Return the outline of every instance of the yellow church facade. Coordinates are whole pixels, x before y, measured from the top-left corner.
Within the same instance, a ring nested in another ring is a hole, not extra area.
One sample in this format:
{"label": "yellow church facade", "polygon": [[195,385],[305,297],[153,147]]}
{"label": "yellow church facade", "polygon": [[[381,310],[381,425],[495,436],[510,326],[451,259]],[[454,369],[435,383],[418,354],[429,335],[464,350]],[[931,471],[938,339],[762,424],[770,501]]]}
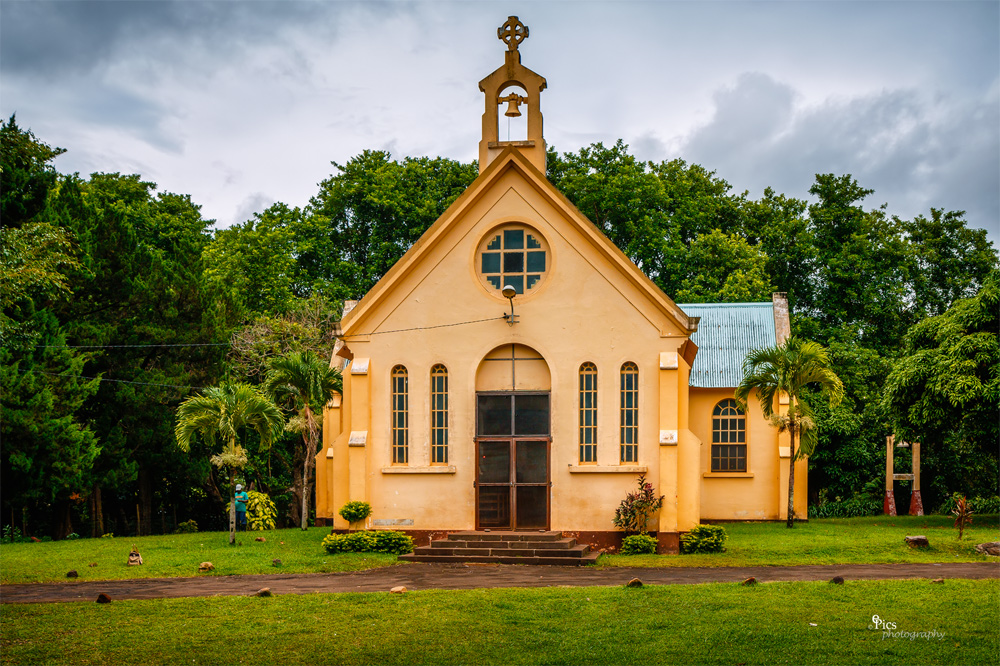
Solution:
{"label": "yellow church facade", "polygon": [[[374,509],[368,526],[408,532],[420,546],[445,533],[468,530],[555,530],[601,548],[615,548],[622,538],[611,523],[616,508],[642,474],[666,500],[649,528],[657,533],[662,552],[676,552],[679,535],[704,521],[784,519],[787,502],[788,448],[751,398],[746,414],[732,400],[743,357],[751,348],[775,344],[788,334],[788,310],[780,294],[771,303],[678,305],[662,292],[547,180],[539,98],[546,80],[520,64],[518,45],[527,32],[513,16],[499,33],[508,45],[505,64],[479,83],[486,98],[478,177],[360,302],[346,304],[333,364],[343,373],[343,393],[324,410],[323,447],[316,459],[316,521],[345,529],[337,510],[350,500],[368,501]],[[498,127],[503,107],[527,114],[527,140],[500,141]],[[796,514],[806,516],[806,459],[796,462]]]}

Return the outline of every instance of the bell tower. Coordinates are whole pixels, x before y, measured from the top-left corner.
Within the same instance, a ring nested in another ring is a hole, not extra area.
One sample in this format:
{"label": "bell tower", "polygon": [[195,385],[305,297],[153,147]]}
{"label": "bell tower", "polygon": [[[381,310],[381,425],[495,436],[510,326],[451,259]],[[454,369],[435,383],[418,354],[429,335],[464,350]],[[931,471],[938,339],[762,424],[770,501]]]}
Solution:
{"label": "bell tower", "polygon": [[[546,167],[546,148],[542,132],[542,116],[540,110],[540,94],[547,86],[545,78],[521,65],[518,47],[529,34],[528,28],[515,16],[511,16],[497,31],[497,37],[507,45],[504,64],[478,83],[485,96],[485,111],[482,118],[482,139],[479,145],[479,168],[481,174],[493,159],[508,147],[514,147],[544,174]],[[498,106],[506,103],[505,116],[512,118],[527,114],[527,135],[525,139],[501,141],[499,126],[500,117]]]}

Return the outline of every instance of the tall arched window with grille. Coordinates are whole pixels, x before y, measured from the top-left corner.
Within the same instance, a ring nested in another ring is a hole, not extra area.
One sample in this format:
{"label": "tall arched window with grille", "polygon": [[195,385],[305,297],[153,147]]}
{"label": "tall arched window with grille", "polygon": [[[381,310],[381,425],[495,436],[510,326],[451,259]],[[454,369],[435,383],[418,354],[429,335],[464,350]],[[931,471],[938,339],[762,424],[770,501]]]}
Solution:
{"label": "tall arched window with grille", "polygon": [[747,466],[745,419],[745,415],[738,407],[734,399],[726,399],[718,403],[713,410],[712,444],[711,451],[711,472],[746,472]]}
{"label": "tall arched window with grille", "polygon": [[396,365],[391,372],[391,422],[392,464],[408,464],[408,376],[407,369],[401,365]]}
{"label": "tall arched window with grille", "polygon": [[622,365],[620,375],[620,460],[621,464],[630,463],[636,463],[638,459],[638,368],[634,362],[627,362]]}
{"label": "tall arched window with grille", "polygon": [[597,368],[594,363],[586,362],[580,366],[579,376],[579,463],[597,463]]}
{"label": "tall arched window with grille", "polygon": [[443,364],[435,364],[431,370],[431,464],[448,464],[448,370]]}

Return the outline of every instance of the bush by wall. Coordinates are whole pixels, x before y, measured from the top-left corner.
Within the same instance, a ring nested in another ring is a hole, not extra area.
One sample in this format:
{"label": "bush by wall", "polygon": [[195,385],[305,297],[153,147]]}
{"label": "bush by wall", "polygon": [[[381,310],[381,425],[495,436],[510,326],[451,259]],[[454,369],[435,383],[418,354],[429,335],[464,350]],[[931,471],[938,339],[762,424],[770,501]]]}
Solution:
{"label": "bush by wall", "polygon": [[869,496],[855,496],[846,500],[825,501],[815,505],[810,505],[808,514],[810,518],[841,518],[871,516],[880,515],[883,510],[883,500],[873,498]]}
{"label": "bush by wall", "polygon": [[268,495],[254,491],[248,491],[247,514],[247,525],[249,530],[254,531],[258,531],[271,530],[275,529],[277,512],[275,504]]}
{"label": "bush by wall", "polygon": [[394,531],[359,531],[345,534],[332,534],[323,538],[322,545],[328,553],[333,554],[347,552],[373,552],[399,555],[414,551],[412,538],[402,533]]}
{"label": "bush by wall", "polygon": [[658,543],[657,539],[648,535],[632,535],[624,538],[620,553],[624,555],[655,554]]}
{"label": "bush by wall", "polygon": [[713,525],[699,525],[680,537],[680,547],[681,553],[704,553],[725,552],[724,546],[727,536],[725,529],[721,526]]}
{"label": "bush by wall", "polygon": [[361,501],[351,501],[344,505],[339,511],[340,516],[351,524],[366,520],[372,514],[372,508],[369,503]]}

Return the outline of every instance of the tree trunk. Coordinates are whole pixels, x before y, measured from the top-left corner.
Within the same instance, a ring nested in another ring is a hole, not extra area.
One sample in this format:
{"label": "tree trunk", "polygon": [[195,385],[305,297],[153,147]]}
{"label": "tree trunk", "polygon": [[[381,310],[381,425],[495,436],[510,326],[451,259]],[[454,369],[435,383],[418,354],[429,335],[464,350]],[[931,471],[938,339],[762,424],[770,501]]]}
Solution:
{"label": "tree trunk", "polygon": [[151,477],[150,471],[145,467],[141,466],[138,473],[138,491],[140,507],[140,526],[139,535],[144,536],[151,535],[152,517],[152,494],[153,496]]}
{"label": "tree trunk", "polygon": [[306,430],[303,434],[303,443],[306,454],[303,463],[301,517],[300,526],[302,530],[308,530],[309,511],[308,506],[311,495],[310,473],[311,467],[310,463],[314,462],[315,452],[315,444],[317,432],[316,424],[310,408],[307,404],[304,410]]}
{"label": "tree trunk", "polygon": [[95,483],[93,490],[94,508],[94,512],[93,516],[96,529],[95,537],[102,537],[105,531],[103,508],[102,491],[101,486]]}
{"label": "tree trunk", "polygon": [[74,531],[73,530],[71,519],[71,504],[70,500],[61,500],[56,503],[56,522],[54,528],[53,538],[57,540],[63,539]]}
{"label": "tree trunk", "polygon": [[[794,524],[794,486],[795,452],[796,422],[792,419],[789,424],[790,444],[789,472],[788,485],[787,528],[793,528]],[[790,400],[791,404],[789,410],[794,409],[794,401]]]}
{"label": "tree trunk", "polygon": [[235,470],[230,470],[230,484],[229,482],[230,490],[229,494],[230,496],[230,532],[229,545],[235,545],[235,531],[236,521],[235,498]]}

